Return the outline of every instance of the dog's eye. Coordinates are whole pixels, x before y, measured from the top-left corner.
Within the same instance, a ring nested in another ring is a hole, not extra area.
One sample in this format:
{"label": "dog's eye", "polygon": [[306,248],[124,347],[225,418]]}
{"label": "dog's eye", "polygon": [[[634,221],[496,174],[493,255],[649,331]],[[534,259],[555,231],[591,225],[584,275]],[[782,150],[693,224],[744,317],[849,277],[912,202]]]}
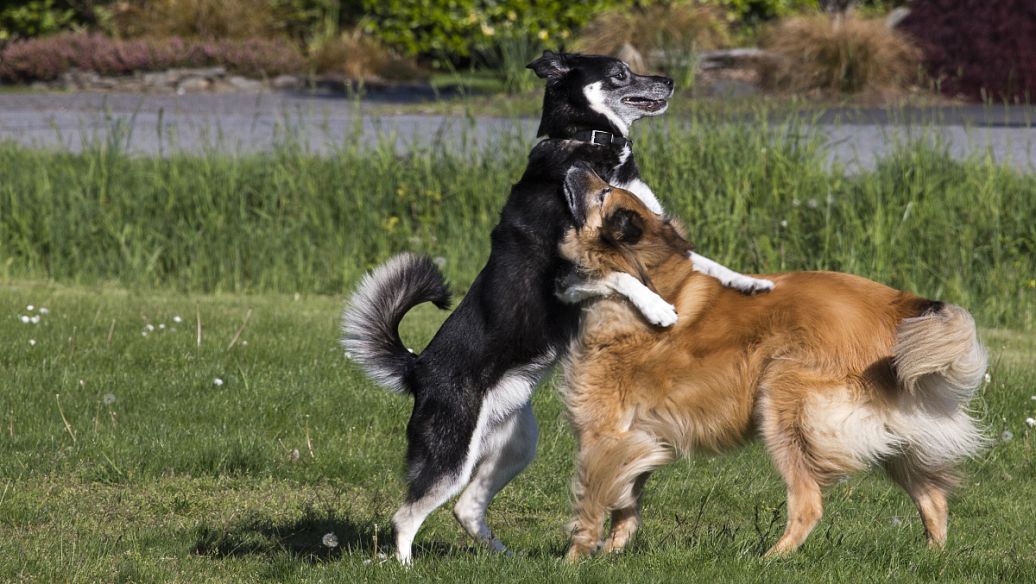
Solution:
{"label": "dog's eye", "polygon": [[615,73],[612,77],[615,79],[622,81],[626,79],[627,77],[627,73],[623,70],[618,71],[620,72]]}

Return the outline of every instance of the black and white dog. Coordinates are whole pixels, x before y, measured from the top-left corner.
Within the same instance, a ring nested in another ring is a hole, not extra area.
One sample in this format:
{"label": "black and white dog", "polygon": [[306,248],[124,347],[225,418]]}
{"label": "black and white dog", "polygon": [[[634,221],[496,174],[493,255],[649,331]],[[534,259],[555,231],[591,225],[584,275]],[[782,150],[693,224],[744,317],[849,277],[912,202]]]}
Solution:
{"label": "black and white dog", "polygon": [[[546,53],[528,66],[548,82],[539,134],[547,136],[532,149],[523,177],[514,185],[491,236],[491,256],[461,302],[420,355],[411,353],[398,338],[398,324],[412,307],[428,300],[446,309],[450,295],[440,272],[428,258],[410,254],[398,255],[366,275],[342,315],[345,352],[382,386],[414,396],[414,408],[407,427],[408,495],[393,519],[399,561],[410,563],[413,538],[428,515],[462,490],[453,512],[465,530],[497,552],[506,550],[484,523],[485,512],[493,497],[534,458],[538,431],[530,406],[531,393],[577,331],[580,308],[574,304],[586,297],[611,293],[628,296],[652,323],[667,327],[676,321],[675,309],[634,277],[625,275],[601,282],[577,282],[556,294],[556,284],[566,278],[572,266],[558,256],[558,245],[567,229],[581,222],[583,186],[571,183],[586,173],[567,172],[575,166],[588,166],[604,179],[639,195],[652,210],[663,211],[653,193],[640,179],[628,137],[629,126],[640,117],[663,114],[674,83],[667,77],[636,75],[623,62],[609,57]],[[694,265],[747,293],[769,288],[771,283],[742,276],[695,255]]]}

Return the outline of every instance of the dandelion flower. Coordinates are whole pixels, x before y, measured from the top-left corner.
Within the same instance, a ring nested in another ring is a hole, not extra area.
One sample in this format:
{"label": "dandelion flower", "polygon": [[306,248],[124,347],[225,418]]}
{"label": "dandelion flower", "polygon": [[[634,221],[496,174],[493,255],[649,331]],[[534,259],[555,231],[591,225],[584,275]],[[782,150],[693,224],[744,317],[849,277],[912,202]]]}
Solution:
{"label": "dandelion flower", "polygon": [[38,342],[34,339],[30,339],[29,341],[29,345],[34,347],[37,343]]}
{"label": "dandelion flower", "polygon": [[325,534],[324,535],[321,541],[323,545],[329,548],[334,548],[339,545],[339,541],[335,533],[330,532]]}
{"label": "dandelion flower", "polygon": [[116,396],[111,393],[106,393],[102,398],[102,403],[105,405],[110,405],[116,402]]}
{"label": "dandelion flower", "polygon": [[27,324],[31,322],[30,317],[25,315],[20,315],[20,319],[22,323],[26,323]]}
{"label": "dandelion flower", "polygon": [[218,377],[215,377],[213,381],[214,385],[218,387],[224,385],[224,380]]}
{"label": "dandelion flower", "polygon": [[49,309],[45,307],[40,307],[38,311],[41,314],[45,315],[49,314]]}
{"label": "dandelion flower", "polygon": [[1032,428],[1036,427],[1036,418],[1031,417],[1027,417],[1025,421],[1026,425],[1030,428]]}
{"label": "dandelion flower", "polygon": [[1000,436],[1001,441],[1007,443],[1005,442],[1010,442],[1013,438],[1013,433],[1008,430],[1004,430]]}
{"label": "dandelion flower", "polygon": [[175,315],[172,320],[174,321],[172,322],[179,324],[183,322],[183,320],[180,315]]}

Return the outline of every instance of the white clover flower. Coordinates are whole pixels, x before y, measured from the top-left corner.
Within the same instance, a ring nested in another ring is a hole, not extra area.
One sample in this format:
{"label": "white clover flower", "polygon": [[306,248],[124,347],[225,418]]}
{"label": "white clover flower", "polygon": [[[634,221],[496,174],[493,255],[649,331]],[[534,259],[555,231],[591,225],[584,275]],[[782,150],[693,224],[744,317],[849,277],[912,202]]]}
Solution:
{"label": "white clover flower", "polygon": [[987,372],[984,376],[984,380],[987,384],[991,382],[991,374]]}
{"label": "white clover flower", "polygon": [[38,311],[41,314],[45,315],[49,314],[49,309],[45,307],[40,307]]}
{"label": "white clover flower", "polygon": [[38,342],[34,339],[30,339],[29,341],[29,345],[34,347],[37,343]]}
{"label": "white clover flower", "polygon": [[146,328],[148,332],[151,332],[155,330],[155,326],[149,323],[144,327]]}
{"label": "white clover flower", "polygon": [[780,223],[781,228],[787,228],[788,226],[788,221],[786,220],[782,220]]}
{"label": "white clover flower", "polygon": [[246,340],[242,340],[241,343],[242,346],[246,346],[248,345],[248,341]]}
{"label": "white clover flower", "polygon": [[290,462],[298,462],[300,458],[300,451],[296,448],[289,451],[288,458]]}
{"label": "white clover flower", "polygon": [[30,317],[25,315],[20,315],[20,318],[19,316],[21,322],[27,324],[31,322]]}
{"label": "white clover flower", "polygon": [[31,304],[29,304],[28,306],[27,304],[26,310],[29,312],[31,312],[35,310],[35,306]]}
{"label": "white clover flower", "polygon": [[116,402],[116,396],[111,393],[106,393],[102,398],[102,403],[105,405],[110,405]]}
{"label": "white clover flower", "polygon": [[321,541],[323,545],[329,548],[334,548],[339,545],[339,541],[335,533],[330,532],[323,535]]}
{"label": "white clover flower", "polygon": [[1036,401],[1036,395],[1034,395],[1029,398],[1033,401]]}
{"label": "white clover flower", "polygon": [[183,322],[183,320],[180,315],[175,315],[172,320],[174,321],[172,322],[179,324]]}
{"label": "white clover flower", "polygon": [[162,330],[166,329],[166,325],[164,323],[160,323],[158,326],[159,329]]}
{"label": "white clover flower", "polygon": [[38,324],[41,320],[39,315],[34,315],[29,319],[32,324]]}
{"label": "white clover flower", "polygon": [[1030,428],[1032,428],[1036,427],[1036,418],[1031,417],[1027,417],[1025,421],[1026,425]]}
{"label": "white clover flower", "polygon": [[1000,436],[1001,441],[1007,443],[1005,442],[1009,442],[1014,438],[1013,433],[1008,430],[1004,430]]}
{"label": "white clover flower", "polygon": [[218,377],[217,377],[213,379],[213,384],[218,387],[224,385],[224,380]]}
{"label": "white clover flower", "polygon": [[891,525],[895,526],[899,526],[902,525],[903,521],[901,517],[897,516],[893,516],[890,521]]}
{"label": "white clover flower", "polygon": [[447,259],[443,256],[437,256],[433,259],[433,263],[440,268],[442,268],[446,265],[447,261]]}
{"label": "white clover flower", "polygon": [[142,333],[141,333],[143,337],[147,337],[149,333],[145,330],[146,331],[142,331]]}

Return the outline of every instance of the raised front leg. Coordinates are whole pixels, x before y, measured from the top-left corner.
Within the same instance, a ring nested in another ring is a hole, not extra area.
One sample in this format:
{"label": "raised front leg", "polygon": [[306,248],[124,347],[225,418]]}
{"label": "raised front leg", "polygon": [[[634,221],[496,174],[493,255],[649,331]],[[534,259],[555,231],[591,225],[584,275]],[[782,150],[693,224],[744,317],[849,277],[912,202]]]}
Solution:
{"label": "raised front leg", "polygon": [[695,270],[718,280],[726,287],[735,289],[743,293],[750,294],[770,291],[775,286],[774,282],[764,279],[755,278],[738,273],[712,260],[694,252],[690,252],[690,257]]}
{"label": "raised front leg", "polygon": [[575,281],[556,294],[560,300],[569,304],[575,304],[594,297],[600,297],[616,294],[627,298],[649,322],[658,326],[669,327],[676,323],[677,315],[674,307],[636,278],[624,272],[613,272],[600,279],[595,280]]}

